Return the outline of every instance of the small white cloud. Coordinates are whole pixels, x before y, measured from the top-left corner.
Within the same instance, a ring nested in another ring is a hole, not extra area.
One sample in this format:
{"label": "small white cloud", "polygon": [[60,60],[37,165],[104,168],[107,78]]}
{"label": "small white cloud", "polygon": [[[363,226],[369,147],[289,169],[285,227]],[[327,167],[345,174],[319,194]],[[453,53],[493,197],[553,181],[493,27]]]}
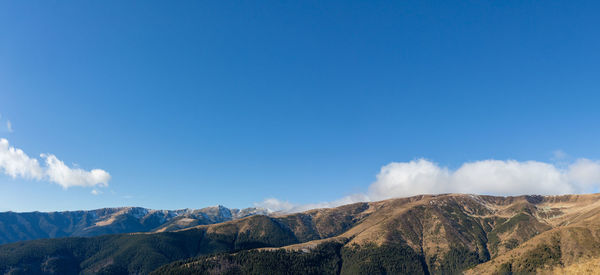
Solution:
{"label": "small white cloud", "polygon": [[300,212],[312,209],[323,208],[330,208],[353,203],[360,202],[369,201],[369,199],[366,195],[362,194],[354,194],[334,201],[309,204],[294,204],[287,201],[283,201],[275,198],[268,198],[261,202],[253,204],[255,207],[264,208],[271,212],[282,212],[287,213]]}
{"label": "small white cloud", "polygon": [[96,189],[93,189],[91,192],[91,194],[96,195],[102,194],[103,192]]}
{"label": "small white cloud", "polygon": [[106,171],[99,169],[94,169],[90,171],[86,171],[78,168],[71,168],[66,165],[54,155],[41,154],[41,157],[44,158],[47,166],[46,173],[49,179],[65,188],[76,186],[90,187],[95,186],[99,186],[103,187],[107,186],[111,177]]}
{"label": "small white cloud", "polygon": [[6,127],[9,133],[12,133],[13,131],[13,129],[12,124],[10,120],[7,120],[6,123]]}
{"label": "small white cloud", "polygon": [[86,171],[82,169],[69,167],[55,156],[51,154],[42,154],[41,157],[45,159],[45,167],[41,166],[37,159],[31,158],[20,149],[10,146],[8,140],[4,139],[0,139],[0,171],[14,178],[20,177],[26,179],[47,180],[59,184],[65,189],[73,186],[92,187],[96,186],[103,187],[107,186],[110,179],[110,174],[103,170],[99,169],[94,169],[90,171]]}
{"label": "small white cloud", "polygon": [[282,201],[278,199],[274,198],[268,198],[263,201],[259,203],[257,203],[253,204],[257,207],[263,208],[268,210],[272,212],[288,212],[294,208],[295,206],[292,204],[286,201]]}

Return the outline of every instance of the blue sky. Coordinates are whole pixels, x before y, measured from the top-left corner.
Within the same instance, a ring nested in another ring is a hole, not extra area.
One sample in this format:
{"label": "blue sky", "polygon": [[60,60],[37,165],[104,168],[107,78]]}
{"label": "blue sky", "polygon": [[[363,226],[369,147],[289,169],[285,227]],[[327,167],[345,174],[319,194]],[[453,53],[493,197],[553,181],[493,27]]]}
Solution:
{"label": "blue sky", "polygon": [[[423,158],[454,171],[466,163],[489,159],[544,162],[559,166],[555,151],[565,152],[557,158],[570,163],[580,158],[600,160],[600,66],[599,3],[595,1],[438,1],[247,1],[237,2],[215,1],[2,1],[0,11],[0,137],[42,163],[41,153],[52,154],[74,169],[102,169],[110,173],[110,181],[93,196],[91,187],[62,187],[45,178],[33,179],[0,175],[0,211],[16,211],[82,209],[130,205],[164,209],[195,208],[218,204],[245,208],[268,197],[299,204],[332,201],[348,195],[367,192],[382,167],[393,162],[409,162]],[[12,132],[5,126],[10,120]]]}

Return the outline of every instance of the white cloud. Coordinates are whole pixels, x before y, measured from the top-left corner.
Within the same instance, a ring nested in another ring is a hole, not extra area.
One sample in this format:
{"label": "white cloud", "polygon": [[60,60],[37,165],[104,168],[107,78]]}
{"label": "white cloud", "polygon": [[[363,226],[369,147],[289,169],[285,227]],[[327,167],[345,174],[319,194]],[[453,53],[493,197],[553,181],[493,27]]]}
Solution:
{"label": "white cloud", "polygon": [[585,159],[580,159],[566,168],[562,169],[552,164],[538,161],[527,161],[521,162],[513,160],[487,160],[464,163],[461,167],[454,171],[423,159],[406,163],[392,163],[384,166],[374,182],[369,189],[369,198],[376,200],[397,197],[411,196],[419,194],[456,193],[466,193],[500,195],[514,195],[531,194],[552,195],[576,193],[594,192],[600,185],[600,163]]}
{"label": "white cloud", "polygon": [[96,185],[101,186],[107,186],[110,176],[106,171],[99,169],[94,169],[89,172],[78,168],[71,168],[67,166],[55,156],[42,154],[41,157],[44,158],[47,166],[46,173],[48,177],[51,181],[59,184],[64,188],[75,186],[91,187]]}
{"label": "white cloud", "polygon": [[529,194],[552,195],[597,192],[600,186],[600,162],[587,159],[579,159],[563,168],[549,163],[534,161],[498,160],[484,160],[465,163],[456,170],[452,170],[425,159],[420,159],[408,162],[393,162],[382,167],[376,177],[376,181],[370,185],[367,193],[353,195],[331,202],[303,205],[297,205],[287,202],[282,202],[276,199],[270,199],[255,205],[284,212],[296,212],[314,208],[331,207],[362,201],[375,201],[398,197],[405,197],[423,194],[460,193],[499,195],[518,195]]}
{"label": "white cloud", "polygon": [[73,186],[92,187],[96,186],[103,187],[107,186],[111,177],[106,171],[99,169],[94,169],[90,171],[86,171],[78,168],[71,168],[66,165],[54,155],[50,154],[42,154],[41,156],[45,161],[45,168],[40,164],[37,159],[31,158],[20,149],[10,146],[8,140],[4,139],[0,139],[0,171],[14,178],[20,177],[26,179],[47,180],[59,184],[65,189]]}
{"label": "white cloud", "polygon": [[20,149],[9,146],[8,140],[4,139],[0,139],[0,170],[13,178],[19,177],[29,179],[42,179],[44,172],[40,166],[38,160],[31,158]]}
{"label": "white cloud", "polygon": [[263,208],[273,212],[277,212],[280,211],[285,212],[289,212],[293,210],[296,206],[289,202],[276,199],[277,198],[268,198],[263,201],[259,203],[257,203],[253,204],[257,207]]}
{"label": "white cloud", "polygon": [[568,168],[567,178],[574,184],[574,188],[579,192],[588,192],[592,191],[600,185],[600,162],[587,159],[578,159],[575,163],[571,164]]}
{"label": "white cloud", "polygon": [[12,133],[13,131],[13,129],[12,124],[10,120],[7,120],[6,123],[6,127],[9,133]]}
{"label": "white cloud", "polygon": [[421,159],[409,162],[391,163],[382,167],[379,173],[376,177],[377,181],[369,187],[369,191],[368,196],[375,199],[386,198],[393,194],[403,194],[403,196],[409,196],[428,193],[434,190],[438,190],[435,192],[446,192],[447,188],[446,184],[450,176],[450,172],[446,169],[438,166],[426,160]]}
{"label": "white cloud", "polygon": [[325,202],[308,204],[293,204],[288,201],[284,201],[274,198],[268,198],[263,201],[258,203],[254,203],[254,206],[257,207],[266,209],[272,212],[282,212],[287,213],[300,212],[312,209],[323,208],[330,208],[362,201],[370,201],[368,196],[361,194],[356,194],[347,196],[337,200],[329,202]]}
{"label": "white cloud", "polygon": [[93,189],[91,192],[91,194],[96,195],[102,194],[103,192],[96,189]]}

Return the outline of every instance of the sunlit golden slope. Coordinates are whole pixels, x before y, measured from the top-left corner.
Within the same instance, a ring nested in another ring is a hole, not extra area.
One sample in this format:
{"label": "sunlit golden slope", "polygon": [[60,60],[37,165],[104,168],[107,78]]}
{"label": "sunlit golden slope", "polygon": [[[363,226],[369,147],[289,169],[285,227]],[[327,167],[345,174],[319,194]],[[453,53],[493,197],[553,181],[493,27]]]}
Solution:
{"label": "sunlit golden slope", "polygon": [[[567,266],[584,257],[596,257],[600,255],[599,225],[600,221],[600,194],[580,195],[500,197],[456,194],[433,196],[419,196],[402,199],[395,199],[371,203],[355,218],[359,220],[353,227],[341,234],[331,238],[287,246],[288,249],[308,249],[326,241],[343,241],[347,247],[372,243],[379,245],[398,243],[405,243],[422,256],[431,273],[445,268],[440,262],[455,262],[463,267],[483,262],[469,272],[478,273],[494,273],[500,270],[501,265],[515,259],[513,271],[528,271],[537,270],[539,264],[551,266]],[[559,254],[540,255],[538,250],[556,246],[557,240],[561,259],[554,259]],[[472,258],[468,263],[458,263],[458,259],[448,259],[463,254]],[[540,263],[530,258],[549,257],[553,259]],[[315,211],[335,211],[329,209]]]}
{"label": "sunlit golden slope", "polygon": [[[557,215],[541,219],[554,227],[534,237],[522,244],[488,262],[479,265],[466,272],[474,274],[488,273],[529,272],[548,273],[552,270],[560,274],[569,274],[576,271],[584,274],[591,269],[598,266],[598,258],[600,254],[600,206],[597,193],[592,195],[575,195],[551,197],[545,197],[543,202],[536,206],[541,209],[552,209],[548,211],[555,211]],[[596,273],[600,272],[595,270],[591,273]]]}

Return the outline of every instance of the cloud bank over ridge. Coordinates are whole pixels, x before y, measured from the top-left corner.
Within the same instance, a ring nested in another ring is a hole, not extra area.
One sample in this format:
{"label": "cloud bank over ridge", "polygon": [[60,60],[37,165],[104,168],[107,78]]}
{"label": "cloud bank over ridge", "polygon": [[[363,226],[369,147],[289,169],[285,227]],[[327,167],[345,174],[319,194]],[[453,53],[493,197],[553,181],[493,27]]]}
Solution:
{"label": "cloud bank over ridge", "polygon": [[46,180],[57,184],[66,189],[74,186],[89,187],[93,187],[97,186],[102,187],[107,186],[111,177],[109,173],[100,169],[95,169],[88,171],[82,169],[69,167],[54,155],[50,154],[41,154],[40,156],[44,161],[44,165],[41,165],[38,159],[29,157],[25,152],[20,149],[10,146],[9,141],[3,138],[0,141],[0,171],[14,179],[18,178],[40,180]]}
{"label": "cloud bank over ridge", "polygon": [[457,170],[452,170],[425,159],[420,159],[407,162],[392,162],[382,167],[376,177],[376,181],[371,184],[366,193],[352,195],[330,202],[305,205],[296,205],[289,202],[270,198],[256,205],[273,211],[296,212],[315,208],[332,207],[362,201],[375,201],[398,197],[405,197],[424,194],[459,193],[499,195],[507,196],[529,194],[552,195],[597,192],[600,186],[600,162],[587,159],[579,159],[563,167],[549,163],[537,161],[497,160],[486,160],[463,163]]}

